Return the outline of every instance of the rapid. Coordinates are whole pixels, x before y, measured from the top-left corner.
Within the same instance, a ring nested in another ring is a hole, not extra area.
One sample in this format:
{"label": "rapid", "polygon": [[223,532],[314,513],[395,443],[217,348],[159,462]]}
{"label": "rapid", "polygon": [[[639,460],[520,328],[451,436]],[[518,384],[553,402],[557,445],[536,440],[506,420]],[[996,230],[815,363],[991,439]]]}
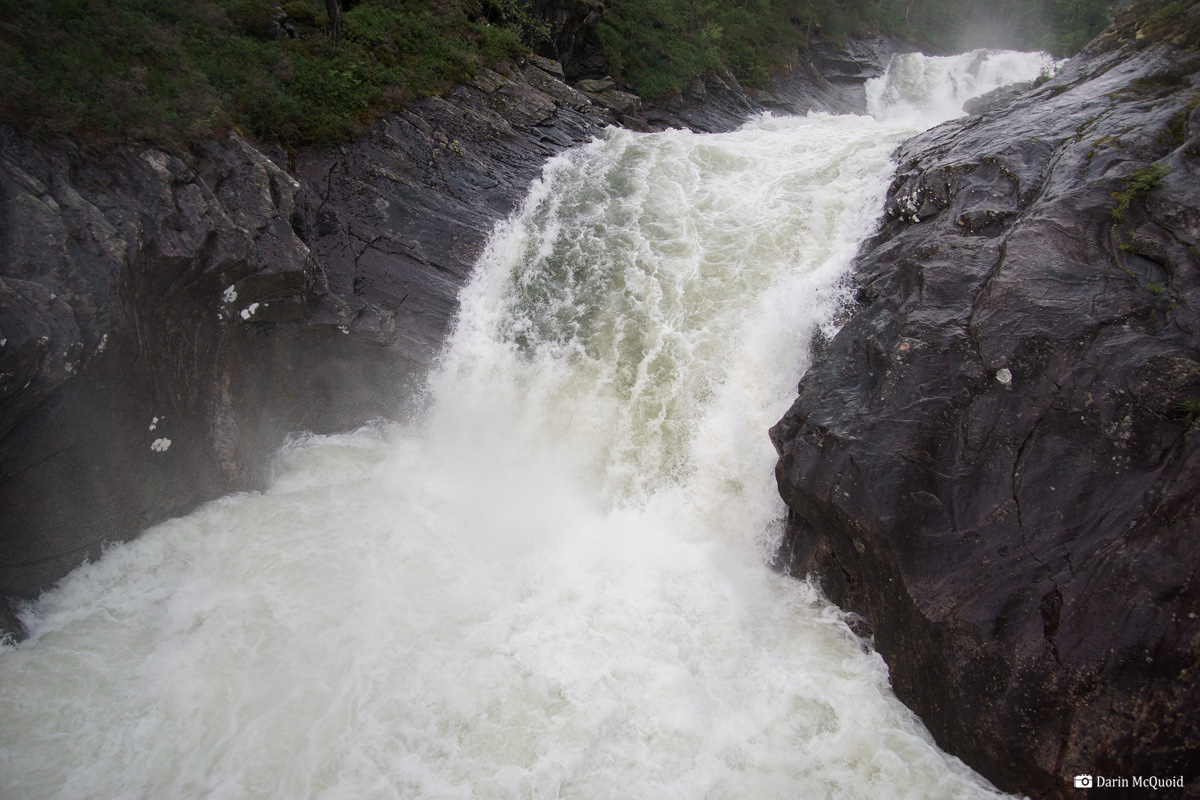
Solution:
{"label": "rapid", "polygon": [[836,333],[851,257],[878,222],[899,142],[958,112],[965,98],[1048,69],[1041,55],[976,53],[945,59],[901,55],[868,89],[869,116],[762,117],[724,135],[616,130],[550,161],[519,211],[496,230],[461,298],[458,323],[412,417],[334,436],[298,436],[277,455],[269,490],[225,497],[109,550],[20,611],[30,639],[0,647],[0,798],[35,798],[346,798],[984,798],[999,794],[962,763],[938,749],[921,723],[889,690],[887,666],[813,586],[770,571],[785,511],[775,489],[768,429],[790,405],[815,336]]}

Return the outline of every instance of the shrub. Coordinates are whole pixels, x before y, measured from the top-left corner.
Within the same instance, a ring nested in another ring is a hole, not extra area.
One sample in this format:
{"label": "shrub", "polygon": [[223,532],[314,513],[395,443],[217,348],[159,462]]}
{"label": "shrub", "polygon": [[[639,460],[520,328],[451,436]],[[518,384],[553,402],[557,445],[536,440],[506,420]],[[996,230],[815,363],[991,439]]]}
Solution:
{"label": "shrub", "polygon": [[850,0],[609,0],[597,34],[613,75],[650,97],[683,90],[697,75],[726,68],[747,86],[765,85],[772,72],[789,67],[816,36],[835,41],[866,33],[890,33],[905,36],[934,51],[983,47],[1048,48],[1060,55],[1073,54],[1106,26],[1114,0]]}
{"label": "shrub", "polygon": [[103,146],[135,138],[182,147],[235,126],[253,136],[289,145],[338,143],[353,137],[378,114],[409,98],[441,91],[470,77],[481,66],[525,52],[516,24],[487,25],[467,0],[360,0],[343,14],[343,40],[336,42],[328,35],[323,2],[292,0],[281,8],[296,38],[281,35],[279,6],[271,0],[0,0],[0,80],[6,88],[0,95],[0,118],[36,137],[68,135],[86,145]]}
{"label": "shrub", "polygon": [[1125,189],[1112,195],[1118,202],[1111,211],[1111,216],[1116,223],[1123,220],[1124,216],[1133,200],[1142,197],[1153,189],[1159,186],[1170,171],[1169,167],[1162,163],[1156,163],[1146,168],[1137,170],[1125,179]]}

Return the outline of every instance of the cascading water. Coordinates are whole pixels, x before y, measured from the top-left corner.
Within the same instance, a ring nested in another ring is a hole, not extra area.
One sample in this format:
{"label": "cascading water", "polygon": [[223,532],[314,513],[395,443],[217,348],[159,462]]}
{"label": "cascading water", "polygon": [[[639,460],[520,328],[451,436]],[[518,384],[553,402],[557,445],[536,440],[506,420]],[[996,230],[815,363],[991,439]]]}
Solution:
{"label": "cascading water", "polygon": [[1033,81],[1042,75],[1054,73],[1061,64],[1046,54],[1035,55],[1013,51],[980,50],[952,57],[930,57],[917,53],[896,55],[892,59],[882,80],[869,81],[866,90],[868,111],[876,117],[907,121],[917,127],[928,127],[933,120],[939,122],[961,115],[964,101],[1014,82]]}
{"label": "cascading water", "polygon": [[[230,496],[166,524],[82,567],[22,612],[31,639],[0,651],[0,797],[18,798],[955,798],[995,796],[982,779],[935,747],[920,722],[889,693],[886,666],[809,587],[765,568],[782,517],[766,430],[789,405],[814,332],[833,327],[844,270],[881,209],[895,145],[915,130],[911,80],[901,121],[888,121],[886,82],[872,88],[873,117],[761,118],[726,136],[616,131],[551,161],[520,212],[496,232],[463,299],[460,320],[418,419],[337,436],[302,438],[279,453],[273,487],[262,494]],[[1038,74],[1040,58],[1006,54],[1000,82]]]}

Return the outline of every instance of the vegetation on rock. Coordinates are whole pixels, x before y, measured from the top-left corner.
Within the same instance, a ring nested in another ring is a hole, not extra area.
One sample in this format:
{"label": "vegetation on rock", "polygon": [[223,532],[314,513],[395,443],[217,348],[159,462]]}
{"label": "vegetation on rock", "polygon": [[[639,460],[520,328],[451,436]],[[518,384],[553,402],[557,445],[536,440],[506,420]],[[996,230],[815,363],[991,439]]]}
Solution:
{"label": "vegetation on rock", "polygon": [[1113,31],[1106,44],[1111,47],[1131,41],[1140,47],[1163,41],[1191,50],[1196,50],[1200,45],[1200,3],[1195,0],[1139,0],[1118,16],[1113,27]]}
{"label": "vegetation on rock", "polygon": [[609,0],[598,36],[615,74],[651,98],[684,90],[695,77],[706,72],[728,71],[750,86],[763,85],[771,73],[796,63],[815,36],[837,41],[853,36],[875,33],[900,35],[935,51],[959,51],[975,47],[1001,47],[1030,50],[1042,48],[1063,56],[1075,53],[1109,24],[1113,0],[743,0],[737,3],[720,0]]}
{"label": "vegetation on rock", "polygon": [[[291,0],[279,5],[277,0],[0,0],[0,119],[38,138],[66,135],[91,146],[138,140],[182,146],[237,128],[252,137],[290,145],[339,143],[352,138],[376,117],[414,97],[443,92],[485,67],[518,55],[550,33],[550,22],[534,17],[532,0]],[[865,33],[893,33],[943,51],[979,45],[1050,49],[1063,55],[1079,48],[1107,24],[1113,0],[608,0],[596,33],[611,74],[649,98],[680,92],[702,74],[731,74],[750,86],[765,84],[772,73],[798,63],[814,37],[836,40]],[[1147,0],[1169,24],[1188,3]]]}
{"label": "vegetation on rock", "polygon": [[485,11],[466,0],[370,0],[351,4],[343,0],[339,37],[335,37],[324,3],[317,0],[291,0],[280,7],[275,0],[46,0],[34,3],[0,0],[0,80],[6,88],[0,99],[0,117],[37,137],[65,134],[92,145],[132,139],[180,145],[237,128],[254,137],[290,145],[337,143],[351,138],[376,116],[415,96],[439,93],[466,79],[481,66],[524,52],[519,21],[491,25]]}
{"label": "vegetation on rock", "polygon": [[1137,170],[1125,179],[1125,189],[1112,195],[1118,201],[1110,213],[1115,222],[1122,221],[1131,203],[1136,199],[1144,196],[1153,189],[1158,187],[1169,173],[1170,169],[1166,164],[1156,163],[1146,168]]}

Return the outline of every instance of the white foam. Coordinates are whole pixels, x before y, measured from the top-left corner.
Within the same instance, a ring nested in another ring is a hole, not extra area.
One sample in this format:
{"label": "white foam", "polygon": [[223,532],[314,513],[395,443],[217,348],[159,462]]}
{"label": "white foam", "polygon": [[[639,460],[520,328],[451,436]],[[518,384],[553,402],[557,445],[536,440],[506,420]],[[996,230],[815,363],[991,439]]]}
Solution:
{"label": "white foam", "polygon": [[1061,64],[1047,54],[997,50],[978,50],[963,55],[947,57],[932,57],[917,53],[894,55],[883,76],[869,80],[866,87],[868,111],[877,118],[904,121],[916,127],[926,128],[964,114],[963,104],[969,99],[1013,83],[1032,81],[1044,74],[1053,74]]}

